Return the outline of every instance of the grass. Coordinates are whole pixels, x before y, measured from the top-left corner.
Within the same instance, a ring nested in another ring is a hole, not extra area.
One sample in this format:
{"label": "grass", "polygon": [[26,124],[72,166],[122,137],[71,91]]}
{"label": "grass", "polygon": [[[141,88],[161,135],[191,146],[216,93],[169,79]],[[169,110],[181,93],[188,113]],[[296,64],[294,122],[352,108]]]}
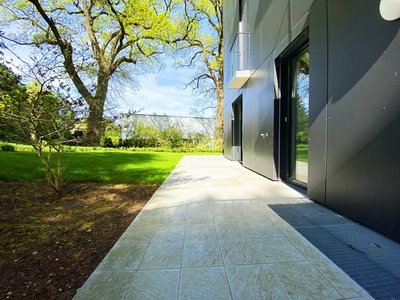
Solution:
{"label": "grass", "polygon": [[308,162],[308,145],[304,145],[298,144],[296,146],[296,160],[299,161],[304,162]]}
{"label": "grass", "polygon": [[[183,156],[183,153],[153,153],[149,152],[145,153],[121,151],[109,151],[97,152],[86,152],[62,153],[62,162],[67,165],[63,177],[67,181],[94,181],[116,183],[141,183],[146,184],[163,182]],[[4,152],[0,151],[0,180],[28,181],[37,180],[45,178],[45,174],[43,165],[35,153],[21,152]],[[54,166],[56,161],[54,158]]]}

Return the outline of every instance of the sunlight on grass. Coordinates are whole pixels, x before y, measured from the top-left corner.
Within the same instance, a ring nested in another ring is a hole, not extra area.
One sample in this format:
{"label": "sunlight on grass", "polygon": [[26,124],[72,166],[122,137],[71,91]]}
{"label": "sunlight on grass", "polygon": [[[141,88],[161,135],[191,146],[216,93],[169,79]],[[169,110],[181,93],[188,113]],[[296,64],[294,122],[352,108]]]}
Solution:
{"label": "sunlight on grass", "polygon": [[[63,153],[63,162],[66,166],[63,177],[66,181],[97,181],[117,183],[162,183],[180,160],[184,154],[180,153],[154,153],[148,152],[144,153],[136,152],[114,151],[109,151],[105,152],[87,152]],[[11,152],[0,152],[0,163],[2,167],[0,170],[0,180],[30,181],[45,178],[44,167],[35,153]],[[57,162],[54,158],[53,166]]]}

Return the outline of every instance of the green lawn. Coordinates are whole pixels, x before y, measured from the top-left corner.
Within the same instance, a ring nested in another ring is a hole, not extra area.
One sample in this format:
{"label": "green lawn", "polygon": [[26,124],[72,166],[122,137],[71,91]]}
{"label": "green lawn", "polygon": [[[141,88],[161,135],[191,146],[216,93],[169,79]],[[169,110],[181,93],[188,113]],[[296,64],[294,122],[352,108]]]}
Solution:
{"label": "green lawn", "polygon": [[[121,183],[162,183],[185,154],[183,153],[147,153],[120,151],[108,151],[100,152],[85,152],[63,153],[63,163],[67,165],[63,178],[68,181],[99,181]],[[35,153],[21,152],[6,152],[0,151],[0,180],[30,181],[45,178],[45,173],[43,165]]]}
{"label": "green lawn", "polygon": [[308,162],[308,145],[299,145],[299,143],[296,147],[296,161],[307,162]]}

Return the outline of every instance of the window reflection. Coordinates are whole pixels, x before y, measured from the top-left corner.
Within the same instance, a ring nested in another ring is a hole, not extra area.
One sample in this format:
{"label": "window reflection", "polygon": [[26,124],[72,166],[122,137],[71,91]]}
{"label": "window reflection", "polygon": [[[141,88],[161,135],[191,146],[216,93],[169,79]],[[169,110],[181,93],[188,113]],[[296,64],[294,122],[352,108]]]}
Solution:
{"label": "window reflection", "polygon": [[294,152],[295,164],[293,174],[295,179],[304,183],[308,183],[308,139],[309,117],[309,54],[308,50],[298,56],[296,60],[296,66],[294,88],[294,110],[295,128],[294,132],[295,154]]}

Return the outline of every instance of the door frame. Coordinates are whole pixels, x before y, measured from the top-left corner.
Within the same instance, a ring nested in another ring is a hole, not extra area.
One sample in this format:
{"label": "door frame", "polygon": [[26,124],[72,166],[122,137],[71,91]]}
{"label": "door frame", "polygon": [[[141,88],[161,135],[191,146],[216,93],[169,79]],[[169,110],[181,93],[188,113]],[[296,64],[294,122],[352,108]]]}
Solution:
{"label": "door frame", "polygon": [[279,119],[279,133],[278,133],[275,141],[279,146],[276,154],[278,157],[277,159],[279,163],[278,172],[278,177],[282,180],[306,190],[308,185],[303,182],[296,180],[293,175],[293,167],[296,163],[296,159],[294,153],[293,145],[295,145],[295,135],[293,131],[295,126],[292,116],[293,106],[292,96],[294,76],[294,60],[304,51],[309,47],[308,27],[275,59],[275,65],[277,77],[277,81],[279,92],[279,97],[276,98],[277,104],[276,114]]}
{"label": "door frame", "polygon": [[232,104],[232,156],[232,160],[236,160],[242,163],[243,159],[243,104],[242,95],[240,95]]}

